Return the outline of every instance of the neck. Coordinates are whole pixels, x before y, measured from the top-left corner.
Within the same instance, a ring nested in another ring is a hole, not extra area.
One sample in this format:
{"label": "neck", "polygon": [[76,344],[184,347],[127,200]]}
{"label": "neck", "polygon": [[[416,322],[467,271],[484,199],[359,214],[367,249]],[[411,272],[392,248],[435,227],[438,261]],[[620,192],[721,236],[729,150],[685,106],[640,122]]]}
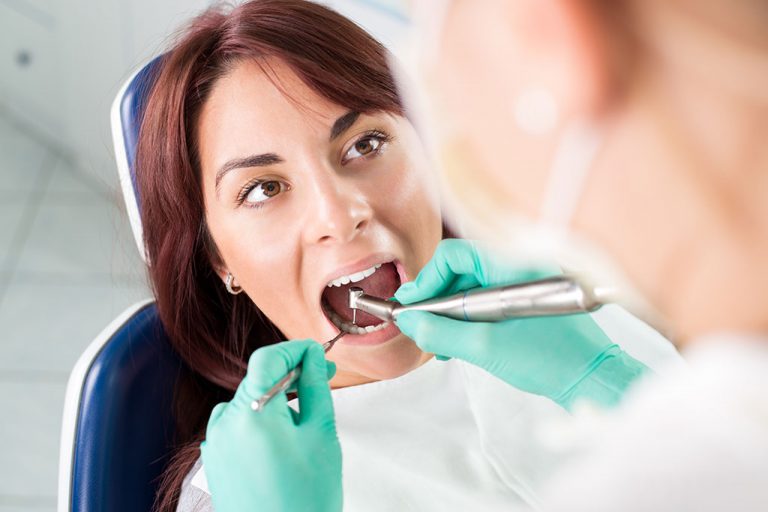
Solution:
{"label": "neck", "polygon": [[[347,370],[343,368],[338,368],[336,375],[331,379],[330,384],[331,389],[337,389],[361,385],[396,378],[406,374],[420,367],[433,358],[432,354],[419,352],[418,357],[410,363],[399,364],[395,367],[378,366],[368,374],[364,372]],[[407,343],[412,343],[409,339]]]}
{"label": "neck", "polygon": [[366,384],[380,380],[353,372],[341,370],[338,370],[336,375],[331,379],[330,384],[331,389],[338,389]]}

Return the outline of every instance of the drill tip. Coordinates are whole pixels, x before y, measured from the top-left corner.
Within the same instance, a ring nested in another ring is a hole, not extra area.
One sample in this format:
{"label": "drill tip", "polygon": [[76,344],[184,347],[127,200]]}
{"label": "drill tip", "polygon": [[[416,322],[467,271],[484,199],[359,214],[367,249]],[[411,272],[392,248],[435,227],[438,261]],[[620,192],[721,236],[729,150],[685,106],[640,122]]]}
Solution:
{"label": "drill tip", "polygon": [[356,310],[357,308],[357,300],[360,296],[364,294],[364,289],[357,287],[351,287],[349,290],[349,300],[348,305],[351,309]]}

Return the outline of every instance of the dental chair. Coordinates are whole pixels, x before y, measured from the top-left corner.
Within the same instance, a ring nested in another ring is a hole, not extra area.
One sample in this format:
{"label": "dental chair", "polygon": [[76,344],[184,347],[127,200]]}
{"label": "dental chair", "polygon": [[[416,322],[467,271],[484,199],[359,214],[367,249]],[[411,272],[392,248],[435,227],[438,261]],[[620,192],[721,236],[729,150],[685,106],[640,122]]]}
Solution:
{"label": "dental chair", "polygon": [[[152,507],[159,478],[168,462],[173,438],[173,386],[182,367],[181,360],[168,342],[153,302],[147,300],[129,307],[98,336],[80,357],[71,373],[66,392],[60,451],[58,512],[148,512]],[[112,107],[112,127],[120,179],[130,221],[141,255],[145,258],[139,212],[139,199],[135,188],[134,161],[139,127],[145,102],[159,66],[159,57],[142,68],[128,80],[119,93]]]}

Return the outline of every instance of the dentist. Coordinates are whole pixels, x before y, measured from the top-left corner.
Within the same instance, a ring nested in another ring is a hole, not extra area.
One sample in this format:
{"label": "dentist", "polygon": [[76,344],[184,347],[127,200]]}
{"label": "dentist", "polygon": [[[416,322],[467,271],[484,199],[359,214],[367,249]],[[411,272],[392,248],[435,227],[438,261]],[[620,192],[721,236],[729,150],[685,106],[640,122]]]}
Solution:
{"label": "dentist", "polygon": [[[421,300],[462,286],[490,285],[516,265],[548,257],[588,275],[595,283],[621,283],[661,318],[683,350],[691,369],[617,389],[617,396],[631,389],[614,414],[589,417],[605,427],[581,443],[584,455],[550,482],[545,510],[764,510],[768,499],[768,276],[768,147],[764,142],[768,127],[768,11],[764,2],[712,0],[640,1],[496,0],[485,3],[450,1],[420,2],[425,37],[420,65],[435,149],[442,162],[445,191],[455,219],[506,255],[504,265],[483,265],[484,252],[468,244],[442,246],[420,276],[396,292],[402,302]],[[522,376],[514,322],[491,327],[448,320],[423,313],[402,314],[397,325],[425,350],[475,363],[518,387],[542,389]],[[552,350],[550,363],[540,370],[547,383],[555,382],[568,361]]]}

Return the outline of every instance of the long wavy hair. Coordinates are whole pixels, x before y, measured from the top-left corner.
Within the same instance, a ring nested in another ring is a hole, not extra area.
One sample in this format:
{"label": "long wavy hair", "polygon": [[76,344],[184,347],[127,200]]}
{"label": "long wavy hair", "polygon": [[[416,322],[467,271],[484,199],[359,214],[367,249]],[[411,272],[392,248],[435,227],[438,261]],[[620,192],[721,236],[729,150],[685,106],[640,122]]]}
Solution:
{"label": "long wavy hair", "polygon": [[196,133],[199,114],[215,83],[242,61],[249,60],[264,65],[266,59],[276,58],[288,64],[307,86],[334,103],[362,113],[383,111],[403,115],[403,110],[387,60],[387,51],[361,28],[329,8],[304,0],[253,0],[235,7],[219,6],[211,8],[191,22],[164,57],[148,101],[141,126],[136,159],[136,168],[150,279],[163,327],[186,366],[178,382],[175,397],[176,431],[175,452],[161,480],[155,508],[163,512],[175,510],[182,482],[196,461],[210,411],[216,403],[230,399],[246,371],[248,356],[256,349],[283,339],[281,333],[246,295],[229,295],[215,270],[221,264],[220,257],[206,224]]}

